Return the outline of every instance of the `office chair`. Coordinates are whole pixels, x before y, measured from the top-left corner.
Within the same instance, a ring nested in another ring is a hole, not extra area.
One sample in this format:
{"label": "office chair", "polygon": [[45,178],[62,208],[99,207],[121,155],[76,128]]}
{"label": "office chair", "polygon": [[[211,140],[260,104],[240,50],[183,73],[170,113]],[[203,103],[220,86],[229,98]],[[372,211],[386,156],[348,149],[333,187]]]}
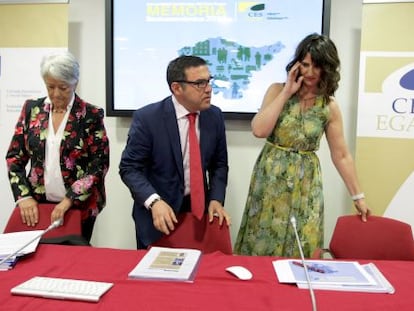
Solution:
{"label": "office chair", "polygon": [[[51,230],[43,235],[39,243],[50,244],[83,245],[89,245],[89,242],[82,237],[81,224],[81,211],[77,209],[70,209],[65,213],[63,225],[57,228]],[[23,223],[22,221],[19,207],[15,207],[8,221],[4,230],[4,233],[17,232],[21,231],[42,230],[48,228],[51,223],[51,213],[56,204],[51,204],[38,204],[39,214],[39,221],[34,227],[30,227]]]}
{"label": "office chair", "polygon": [[385,217],[377,216],[369,216],[367,222],[362,222],[359,215],[347,215],[338,218],[328,249],[317,249],[313,254],[312,258],[322,258],[327,253],[335,259],[362,259],[385,260],[414,260],[414,243],[412,229],[410,225],[401,221]]}
{"label": "office chair", "polygon": [[173,231],[169,235],[165,235],[159,240],[155,242],[150,246],[181,248],[187,248],[198,249],[205,253],[209,253],[219,251],[225,254],[232,254],[232,248],[229,228],[225,222],[220,227],[218,217],[214,217],[213,223],[209,223],[207,215],[204,215],[202,220],[200,221],[194,217],[191,213],[183,213],[178,216],[178,223]]}

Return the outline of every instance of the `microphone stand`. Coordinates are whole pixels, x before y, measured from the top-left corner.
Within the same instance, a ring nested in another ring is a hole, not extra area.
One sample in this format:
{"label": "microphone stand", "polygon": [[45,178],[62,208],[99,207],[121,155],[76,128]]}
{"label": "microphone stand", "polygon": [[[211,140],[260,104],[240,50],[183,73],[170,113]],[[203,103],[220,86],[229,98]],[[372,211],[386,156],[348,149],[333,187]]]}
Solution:
{"label": "microphone stand", "polygon": [[311,298],[312,305],[312,309],[313,311],[317,311],[316,301],[315,296],[310,278],[307,266],[305,260],[303,252],[296,225],[296,219],[293,215],[290,219],[290,221],[294,229],[296,239],[301,257],[302,264],[305,272],[306,278],[308,285]]}
{"label": "microphone stand", "polygon": [[62,219],[57,219],[59,220],[56,220],[46,229],[32,239],[21,247],[12,253],[5,257],[0,261],[0,265],[1,265],[11,258],[15,256],[22,250],[32,243],[36,240],[41,238],[45,233],[49,232],[49,231],[58,227],[62,224]]}

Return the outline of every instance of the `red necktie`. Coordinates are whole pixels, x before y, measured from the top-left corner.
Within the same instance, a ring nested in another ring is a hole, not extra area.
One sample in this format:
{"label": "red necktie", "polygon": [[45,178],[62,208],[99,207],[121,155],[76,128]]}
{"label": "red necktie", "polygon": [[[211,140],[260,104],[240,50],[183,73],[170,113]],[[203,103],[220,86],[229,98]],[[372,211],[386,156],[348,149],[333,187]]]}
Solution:
{"label": "red necktie", "polygon": [[192,212],[200,221],[203,216],[205,208],[204,185],[203,174],[201,162],[201,158],[199,145],[197,135],[196,136],[195,120],[197,115],[196,113],[192,113],[187,115],[189,122],[189,130],[188,134],[189,136],[190,170],[190,185],[191,207]]}

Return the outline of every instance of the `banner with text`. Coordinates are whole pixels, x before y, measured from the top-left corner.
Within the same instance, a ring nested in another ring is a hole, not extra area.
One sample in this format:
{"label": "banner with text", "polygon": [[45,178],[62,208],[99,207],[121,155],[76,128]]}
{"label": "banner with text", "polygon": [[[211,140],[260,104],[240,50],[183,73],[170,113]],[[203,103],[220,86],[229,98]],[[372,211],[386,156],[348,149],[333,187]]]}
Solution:
{"label": "banner with text", "polygon": [[37,98],[46,95],[46,90],[40,75],[40,61],[43,56],[55,50],[67,50],[68,42],[68,3],[34,3],[0,4],[0,123],[0,153],[1,157],[0,166],[0,184],[2,204],[0,211],[0,233],[14,207],[14,203],[7,175],[6,163],[4,157],[11,139],[18,116],[25,101],[30,98]]}
{"label": "banner with text", "polygon": [[368,203],[373,210],[374,214],[402,220],[414,226],[414,208],[412,204],[414,185],[414,162],[412,158],[414,151],[414,42],[410,31],[414,26],[414,2],[400,3],[393,1],[378,3],[363,3],[360,63],[359,94],[357,130],[356,163],[358,172]]}

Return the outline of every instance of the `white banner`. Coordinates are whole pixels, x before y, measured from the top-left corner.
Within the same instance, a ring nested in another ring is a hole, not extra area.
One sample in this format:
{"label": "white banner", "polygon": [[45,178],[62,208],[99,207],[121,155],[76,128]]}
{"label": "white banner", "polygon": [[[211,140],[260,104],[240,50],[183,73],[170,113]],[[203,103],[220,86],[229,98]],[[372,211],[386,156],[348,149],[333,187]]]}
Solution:
{"label": "white banner", "polygon": [[364,3],[363,8],[360,63],[360,73],[357,130],[356,164],[363,189],[367,196],[368,203],[373,210],[374,214],[382,215],[409,223],[414,227],[414,209],[413,200],[414,178],[414,161],[412,160],[414,152],[414,42],[409,30],[414,28],[414,2],[388,1],[385,3]]}
{"label": "white banner", "polygon": [[68,1],[47,1],[51,4],[40,4],[41,1],[29,1],[37,4],[17,4],[17,1],[9,2],[14,4],[5,4],[5,1],[0,1],[0,29],[8,29],[3,31],[0,38],[0,153],[1,157],[0,166],[0,183],[2,207],[0,209],[0,231],[1,233],[15,205],[8,179],[5,157],[21,108],[27,99],[45,96],[47,93],[40,74],[40,61],[43,56],[55,50],[66,50],[68,45],[68,4],[55,4]]}

